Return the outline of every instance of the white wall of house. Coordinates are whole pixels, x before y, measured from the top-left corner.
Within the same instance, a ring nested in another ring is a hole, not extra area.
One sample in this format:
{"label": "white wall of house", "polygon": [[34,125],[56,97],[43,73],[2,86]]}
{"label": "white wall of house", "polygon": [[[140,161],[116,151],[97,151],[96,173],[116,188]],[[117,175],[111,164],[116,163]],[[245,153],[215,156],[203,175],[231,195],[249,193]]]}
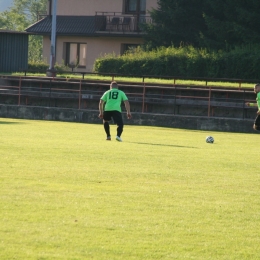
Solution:
{"label": "white wall of house", "polygon": [[[79,68],[75,69],[78,71],[85,71],[92,72],[95,60],[99,57],[110,53],[114,53],[120,56],[122,48],[122,44],[137,44],[139,45],[143,43],[143,39],[137,38],[133,38],[117,37],[119,38],[111,37],[85,37],[87,38],[81,37],[57,37],[56,46],[56,62],[63,65],[65,57],[64,48],[64,43],[68,42],[83,43],[87,43],[86,67],[81,69]],[[49,63],[50,49],[50,41],[49,37],[43,37],[43,56],[47,58],[47,62]]]}
{"label": "white wall of house", "polygon": [[[120,12],[120,13],[124,12],[124,4],[125,0],[72,0],[58,0],[57,3],[57,15],[85,15],[89,16],[91,15],[95,15],[96,12]],[[157,0],[146,0],[146,9],[147,11],[152,9],[153,8],[157,9]]]}
{"label": "white wall of house", "polygon": [[[96,59],[102,55],[110,53],[114,53],[120,56],[122,49],[122,44],[141,44],[145,41],[141,37],[137,38],[125,37],[123,35],[119,37],[75,37],[71,36],[65,37],[58,36],[56,43],[56,63],[62,64],[65,60],[64,43],[87,43],[86,68],[81,69],[77,68],[78,71],[86,71],[90,72],[93,71],[93,66]],[[111,12],[124,13],[125,9],[125,0],[57,0],[57,15],[72,16],[94,16],[98,12]],[[43,36],[43,56],[49,64],[50,54],[50,40],[49,36]],[[149,15],[148,10],[151,10],[152,8],[156,9],[158,5],[157,0],[146,0],[146,15]]]}
{"label": "white wall of house", "polygon": [[60,15],[89,15],[87,16],[94,15],[97,11],[110,12],[122,12],[122,0],[72,0],[74,1],[68,0],[61,0],[63,1],[58,1],[57,8],[57,14]]}

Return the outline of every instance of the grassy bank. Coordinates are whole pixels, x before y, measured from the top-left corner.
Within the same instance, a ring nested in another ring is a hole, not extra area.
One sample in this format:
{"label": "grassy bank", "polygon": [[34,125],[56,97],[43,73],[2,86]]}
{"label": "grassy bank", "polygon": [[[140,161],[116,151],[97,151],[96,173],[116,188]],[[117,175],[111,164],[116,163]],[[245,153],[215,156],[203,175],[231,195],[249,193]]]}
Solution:
{"label": "grassy bank", "polygon": [[[181,79],[177,78],[177,79],[172,78],[168,79],[163,78],[141,77],[134,77],[112,76],[105,76],[94,74],[87,74],[84,76],[84,80],[110,81],[115,80],[119,82],[124,82],[141,83],[146,82],[144,83],[159,84],[168,84],[172,85],[173,84],[183,85],[202,86],[200,87],[207,86],[213,86],[227,88],[227,87],[236,88],[242,87],[245,88],[253,88],[255,83],[251,83],[243,82],[241,84],[239,79],[232,79],[230,83],[230,81],[225,81],[223,78],[223,81],[217,81],[195,80]],[[82,74],[57,74],[57,77],[61,78],[65,78],[69,81],[75,79],[82,79]],[[47,75],[42,73],[40,74],[28,73],[25,75],[36,77],[44,77]],[[8,75],[19,76],[24,76],[24,73],[14,73],[10,74],[6,73],[1,73],[0,76]]]}

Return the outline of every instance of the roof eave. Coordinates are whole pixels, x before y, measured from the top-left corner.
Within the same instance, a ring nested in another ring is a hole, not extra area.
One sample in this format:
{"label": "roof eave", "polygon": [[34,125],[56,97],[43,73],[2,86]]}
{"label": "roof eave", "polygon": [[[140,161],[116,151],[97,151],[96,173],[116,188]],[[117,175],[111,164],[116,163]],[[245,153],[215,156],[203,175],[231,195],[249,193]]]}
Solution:
{"label": "roof eave", "polygon": [[[80,37],[118,37],[123,38],[121,37],[134,38],[143,38],[145,34],[144,33],[140,33],[132,34],[134,33],[128,34],[130,33],[120,33],[122,34],[116,33],[93,33],[89,34],[65,33],[58,33],[55,35],[59,36],[63,36]],[[34,35],[50,36],[51,34],[51,32],[29,32],[29,34]]]}

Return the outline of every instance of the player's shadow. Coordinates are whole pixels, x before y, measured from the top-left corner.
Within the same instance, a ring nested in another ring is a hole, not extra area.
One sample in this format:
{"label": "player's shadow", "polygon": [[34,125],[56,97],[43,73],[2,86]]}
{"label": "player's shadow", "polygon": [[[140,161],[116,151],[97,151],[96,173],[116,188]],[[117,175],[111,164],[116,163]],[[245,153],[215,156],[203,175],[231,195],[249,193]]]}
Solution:
{"label": "player's shadow", "polygon": [[12,122],[4,121],[0,121],[0,124],[21,124],[21,122]]}
{"label": "player's shadow", "polygon": [[160,144],[152,143],[136,142],[127,142],[129,143],[133,143],[143,145],[147,145],[158,146],[162,146],[175,147],[182,148],[186,148],[199,149],[196,147],[189,146],[185,146],[170,144]]}

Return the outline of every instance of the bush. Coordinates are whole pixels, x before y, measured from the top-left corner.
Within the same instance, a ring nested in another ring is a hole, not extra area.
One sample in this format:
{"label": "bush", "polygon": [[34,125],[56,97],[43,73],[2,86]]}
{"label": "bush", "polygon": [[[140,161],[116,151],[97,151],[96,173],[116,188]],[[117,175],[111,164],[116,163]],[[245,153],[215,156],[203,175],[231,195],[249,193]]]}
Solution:
{"label": "bush", "polygon": [[146,75],[162,76],[199,77],[222,78],[256,79],[260,77],[260,72],[257,65],[259,64],[260,58],[260,46],[247,46],[237,47],[227,52],[223,51],[216,52],[203,49],[198,49],[191,46],[178,48],[170,47],[166,48],[162,47],[151,51],[146,51],[140,48],[131,51],[121,56],[111,55],[107,55],[96,60],[94,67],[95,72],[104,73],[115,73],[127,75],[143,76]]}
{"label": "bush", "polygon": [[49,66],[47,63],[43,62],[29,62],[28,65],[28,70],[35,71],[36,73],[40,73],[45,71],[45,73]]}
{"label": "bush", "polygon": [[[28,70],[30,70],[36,73],[45,73],[49,67],[49,63],[48,65],[47,63],[42,61],[43,62],[29,62],[28,65]],[[59,72],[68,71],[71,69],[63,64],[59,65],[61,64],[56,63],[55,66],[54,66],[58,73]]]}

